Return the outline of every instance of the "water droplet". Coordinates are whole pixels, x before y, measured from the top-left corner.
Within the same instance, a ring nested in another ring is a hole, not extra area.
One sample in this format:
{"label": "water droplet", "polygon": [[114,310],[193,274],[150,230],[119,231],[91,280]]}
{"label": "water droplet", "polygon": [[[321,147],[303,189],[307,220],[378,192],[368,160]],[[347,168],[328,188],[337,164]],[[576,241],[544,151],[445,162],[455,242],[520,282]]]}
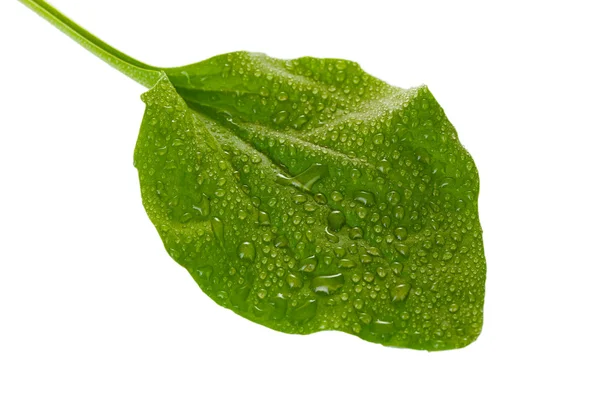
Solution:
{"label": "water droplet", "polygon": [[357,214],[359,218],[363,219],[367,216],[368,212],[367,208],[361,206],[357,208]]}
{"label": "water droplet", "polygon": [[206,218],[209,216],[210,212],[210,202],[208,198],[205,194],[202,194],[200,201],[198,205],[194,205],[193,208],[194,209],[198,212],[201,218]]}
{"label": "water droplet", "polygon": [[399,193],[395,191],[391,191],[387,193],[387,200],[391,206],[395,206],[400,202],[401,198]]}
{"label": "water droplet", "polygon": [[259,225],[263,226],[267,226],[270,225],[270,219],[269,215],[265,212],[263,211],[259,211],[258,214],[258,221]]}
{"label": "water droplet", "polygon": [[402,240],[400,241],[406,240],[408,233],[407,229],[403,227],[399,227],[394,230],[394,234],[398,240]]}
{"label": "water droplet", "polygon": [[397,303],[405,300],[409,293],[412,286],[408,283],[403,282],[396,286],[390,289],[390,295],[392,302]]}
{"label": "water droplet", "polygon": [[362,308],[364,305],[364,301],[362,299],[358,298],[353,303],[354,307],[358,310],[362,309]]}
{"label": "water droplet", "polygon": [[198,281],[203,282],[207,282],[209,281],[213,271],[213,268],[210,266],[206,266],[204,267],[199,267],[196,271],[196,277]]}
{"label": "water droplet", "polygon": [[347,67],[347,61],[341,59],[336,61],[335,65],[338,70],[345,70]]}
{"label": "water droplet", "polygon": [[295,129],[299,129],[300,128],[308,122],[308,117],[305,115],[301,115],[294,121],[293,126]]}
{"label": "water droplet", "polygon": [[397,219],[402,219],[404,218],[405,212],[404,207],[400,206],[396,206],[393,210],[393,216]]}
{"label": "water droplet", "polygon": [[368,254],[373,255],[371,256],[379,257],[382,255],[380,250],[376,247],[369,247],[366,249]]}
{"label": "water droplet", "polygon": [[268,97],[269,95],[269,90],[265,87],[261,87],[261,88],[259,92],[260,96],[264,97]]}
{"label": "water droplet", "polygon": [[363,236],[363,232],[361,228],[359,227],[354,227],[350,229],[349,233],[349,237],[354,240],[361,239]]}
{"label": "water droplet", "polygon": [[376,168],[381,172],[385,174],[386,174],[392,169],[392,165],[391,162],[385,159],[381,159],[376,165]]}
{"label": "water droplet", "polygon": [[443,236],[439,235],[437,235],[436,238],[436,245],[441,246],[443,246],[445,244],[445,240]]}
{"label": "water droplet", "polygon": [[307,201],[307,197],[305,195],[301,194],[296,194],[292,196],[292,199],[295,204],[301,204],[306,202]]}
{"label": "water droplet", "polygon": [[358,180],[361,176],[361,172],[357,169],[352,169],[351,174],[352,181],[353,180]]}
{"label": "water droplet", "polygon": [[327,200],[326,196],[322,193],[317,193],[314,195],[314,199],[317,204],[319,204],[323,205],[327,204]]}
{"label": "water droplet", "polygon": [[224,242],[224,225],[222,221],[218,218],[217,217],[213,217],[211,221],[211,225],[213,233],[215,237],[222,245]]}
{"label": "water droplet", "polygon": [[353,268],[357,265],[356,264],[353,260],[347,259],[341,259],[338,264],[338,267],[341,268],[347,268],[345,269]]}
{"label": "water droplet", "polygon": [[394,247],[397,252],[405,259],[408,258],[409,253],[409,249],[407,245],[403,243],[395,243]]}
{"label": "water droplet", "polygon": [[289,114],[287,111],[283,110],[276,113],[273,118],[273,122],[276,124],[281,124],[287,120]]}
{"label": "water droplet", "polygon": [[244,261],[253,262],[256,254],[254,245],[250,242],[242,242],[238,247],[238,255],[240,259]]}
{"label": "water droplet", "polygon": [[307,272],[313,272],[316,268],[318,264],[318,260],[315,255],[313,255],[303,259],[300,263],[300,268],[299,266],[300,271]]}
{"label": "water droplet", "polygon": [[331,294],[335,291],[343,286],[345,281],[344,276],[340,273],[332,275],[326,275],[318,276],[312,279],[311,283],[311,287],[315,293],[327,294]]}
{"label": "water droplet", "polygon": [[425,163],[428,164],[430,163],[430,156],[428,152],[423,148],[417,148],[419,149],[415,149],[414,153],[416,156],[417,160]]}
{"label": "water droplet", "polygon": [[278,100],[283,102],[284,101],[288,100],[288,95],[287,93],[282,91],[282,92],[279,93],[277,97]]}
{"label": "water droplet", "polygon": [[394,332],[394,326],[392,322],[388,321],[380,320],[375,320],[371,326],[373,332],[379,334],[389,334]]}
{"label": "water droplet", "polygon": [[374,195],[370,192],[366,191],[356,191],[354,195],[354,200],[359,203],[367,207],[371,207],[375,205],[375,199]]}
{"label": "water droplet", "polygon": [[387,228],[389,227],[391,223],[391,219],[387,216],[383,216],[381,219],[381,220],[383,227]]}
{"label": "water droplet", "polygon": [[[306,203],[304,206],[304,210],[308,212],[312,212],[316,210],[317,209],[317,205],[314,203]],[[308,223],[308,218],[307,221]]]}
{"label": "water droplet", "polygon": [[343,246],[338,246],[333,249],[333,251],[334,253],[337,258],[341,258],[345,255],[346,251]]}
{"label": "water droplet", "polygon": [[348,250],[350,254],[356,254],[358,252],[358,248],[359,248],[356,243],[352,243],[348,246]]}
{"label": "water droplet", "polygon": [[340,239],[339,238],[337,235],[332,232],[330,232],[330,228],[329,227],[325,227],[325,235],[329,242],[334,243],[338,243]]}
{"label": "water droplet", "polygon": [[318,180],[328,176],[329,172],[328,167],[322,164],[316,163],[308,168],[304,171],[297,175],[291,178],[285,176],[279,173],[276,178],[276,182],[280,184],[290,185],[297,188],[307,191],[311,191],[312,187]]}
{"label": "water droplet", "polygon": [[451,313],[455,313],[459,310],[459,306],[456,304],[451,304],[449,308],[449,310]]}
{"label": "water droplet", "polygon": [[343,200],[343,197],[341,193],[337,191],[333,191],[331,194],[332,201],[339,202]]}
{"label": "water droplet", "polygon": [[396,261],[391,264],[392,271],[393,271],[395,275],[399,276],[401,273],[403,269],[403,265],[399,262]]}
{"label": "water droplet", "polygon": [[289,242],[287,238],[283,236],[279,236],[275,239],[274,244],[274,246],[277,248],[283,248],[287,247]]}
{"label": "water droplet", "polygon": [[292,273],[288,273],[287,278],[286,276],[286,281],[288,285],[291,289],[299,289],[301,288],[303,283],[301,277],[298,276]]}
{"label": "water droplet", "polygon": [[333,210],[328,216],[328,225],[332,230],[336,232],[340,230],[343,226],[345,223],[346,219],[344,215],[341,211],[337,210]]}

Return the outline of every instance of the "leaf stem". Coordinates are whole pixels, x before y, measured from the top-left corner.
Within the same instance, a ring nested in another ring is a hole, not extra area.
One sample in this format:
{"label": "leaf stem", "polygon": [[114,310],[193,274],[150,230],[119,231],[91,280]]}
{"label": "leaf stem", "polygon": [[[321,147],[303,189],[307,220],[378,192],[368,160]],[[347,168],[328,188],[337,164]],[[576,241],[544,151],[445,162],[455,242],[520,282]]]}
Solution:
{"label": "leaf stem", "polygon": [[59,11],[43,0],[19,0],[38,14],[47,20],[82,46],[113,67],[139,83],[149,88],[157,82],[161,75],[161,69],[141,62],[125,54],[104,42],[71,20]]}

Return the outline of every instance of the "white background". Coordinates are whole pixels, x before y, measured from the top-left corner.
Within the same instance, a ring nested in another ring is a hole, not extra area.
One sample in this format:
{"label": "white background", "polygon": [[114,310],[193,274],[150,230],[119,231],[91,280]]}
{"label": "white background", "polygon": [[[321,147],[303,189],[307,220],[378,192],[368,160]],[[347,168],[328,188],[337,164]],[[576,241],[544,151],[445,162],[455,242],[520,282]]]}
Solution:
{"label": "white background", "polygon": [[282,59],[307,55],[353,59],[374,75],[402,88],[426,83],[459,132],[460,139],[476,160],[481,179],[480,211],[488,268],[484,327],[480,338],[466,349],[434,353],[381,347],[342,333],[328,332],[303,337],[278,333],[245,320],[220,307],[202,293],[186,271],[169,258],[142,207],[132,153],[144,108],[139,98],[144,88],[101,62],[20,3],[2,0],[0,9],[0,399],[317,399],[442,399],[541,398],[599,399],[600,316],[599,208],[600,62],[597,2],[456,2],[394,2],[262,1],[136,0],[53,0],[55,6],[107,42],[142,61],[161,66],[177,66],[235,50],[259,51]]}

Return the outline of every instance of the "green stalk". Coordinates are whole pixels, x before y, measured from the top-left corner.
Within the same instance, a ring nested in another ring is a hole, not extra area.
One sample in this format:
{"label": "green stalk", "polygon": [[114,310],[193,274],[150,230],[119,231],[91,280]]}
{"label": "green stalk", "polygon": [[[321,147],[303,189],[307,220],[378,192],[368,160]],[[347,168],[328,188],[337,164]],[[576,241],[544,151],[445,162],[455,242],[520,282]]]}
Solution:
{"label": "green stalk", "polygon": [[157,82],[161,75],[160,69],[141,62],[125,54],[104,42],[71,20],[45,1],[41,0],[19,0],[38,14],[47,20],[82,46],[119,71],[141,84],[149,88],[153,86]]}

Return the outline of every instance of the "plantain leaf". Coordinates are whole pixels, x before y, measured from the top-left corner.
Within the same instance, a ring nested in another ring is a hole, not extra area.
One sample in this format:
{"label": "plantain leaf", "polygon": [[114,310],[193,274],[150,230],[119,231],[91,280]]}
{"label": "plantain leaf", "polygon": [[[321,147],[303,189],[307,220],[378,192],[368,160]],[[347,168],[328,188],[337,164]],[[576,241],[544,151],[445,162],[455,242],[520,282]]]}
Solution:
{"label": "plantain leaf", "polygon": [[144,206],[172,258],[187,269],[205,293],[216,302],[253,321],[283,332],[305,334],[325,330],[340,330],[383,345],[433,350],[463,347],[478,338],[482,325],[486,267],[477,208],[479,181],[473,160],[458,140],[456,132],[426,86],[405,90],[393,87],[365,73],[356,63],[337,59],[302,58],[294,60],[279,60],[255,53],[239,52],[222,55],[186,67],[162,69],[142,63],[106,44],[42,0],[20,0],[108,64],[151,89],[142,96],[147,106],[135,152]]}
{"label": "plantain leaf", "polygon": [[166,69],[158,83],[142,96],[147,106],[135,152],[144,206],[172,258],[187,269],[208,297],[248,319],[283,332],[305,334],[325,330],[340,330],[383,345],[433,350],[463,347],[477,338],[481,329],[486,269],[477,206],[479,183],[476,167],[436,100],[425,86],[407,90],[393,87],[365,73],[355,62],[307,57],[282,61],[258,53],[237,52],[219,56],[186,67]]}

